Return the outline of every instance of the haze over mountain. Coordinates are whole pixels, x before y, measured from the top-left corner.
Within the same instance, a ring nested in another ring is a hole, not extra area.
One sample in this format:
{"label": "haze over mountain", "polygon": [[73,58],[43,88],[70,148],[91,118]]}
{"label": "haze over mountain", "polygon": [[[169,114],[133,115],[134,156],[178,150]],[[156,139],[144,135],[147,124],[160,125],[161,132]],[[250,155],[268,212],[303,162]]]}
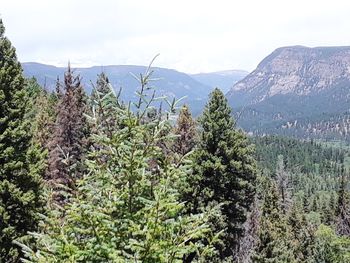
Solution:
{"label": "haze over mountain", "polygon": [[[190,104],[194,114],[199,114],[204,105],[207,100],[208,95],[214,86],[222,87],[226,90],[245,75],[245,71],[233,71],[209,73],[192,76],[175,70],[163,68],[153,67],[154,72],[153,77],[157,79],[152,85],[156,87],[157,91],[157,96],[167,96],[170,98],[176,97],[177,98],[186,97],[183,102]],[[122,89],[122,98],[127,101],[131,100],[135,98],[135,92],[139,86],[138,82],[132,74],[138,76],[146,71],[147,66],[123,65],[113,65],[109,66],[97,66],[86,68],[76,68],[74,72],[82,77],[82,82],[87,91],[91,91],[92,87],[91,81],[94,83],[97,77],[102,71],[106,73],[113,87],[117,90]],[[34,76],[40,84],[51,90],[55,88],[57,77],[62,80],[66,68],[62,67],[58,67],[37,63],[27,62],[29,63],[22,63],[24,74],[28,77]],[[215,86],[213,83],[217,83]]]}
{"label": "haze over mountain", "polygon": [[239,125],[249,132],[256,134],[274,133],[288,135],[295,135],[300,137],[347,138],[350,132],[350,47],[323,47],[311,48],[300,46],[278,48],[263,60],[254,71],[233,86],[227,95],[232,106],[240,113]]}
{"label": "haze over mountain", "polygon": [[[192,111],[195,115],[199,114],[207,100],[208,95],[214,87],[218,87],[225,91],[229,90],[227,96],[237,115],[239,125],[248,132],[256,135],[273,134],[291,135],[304,138],[343,138],[348,139],[350,130],[350,47],[323,47],[311,48],[301,46],[281,47],[262,60],[254,71],[247,75],[246,71],[232,70],[209,73],[192,74],[192,75],[165,68],[153,68],[155,78],[160,78],[154,84],[158,91],[159,96],[164,95],[179,98],[186,96],[183,102],[190,104]],[[84,85],[89,92],[92,88],[91,81],[95,82],[97,75],[104,71],[108,76],[113,87],[117,90],[122,87],[122,99],[127,100],[135,98],[135,92],[139,84],[132,74],[137,75],[146,71],[146,66],[119,65],[110,66],[83,68],[78,68],[74,71],[81,76]],[[35,76],[40,83],[50,89],[54,88],[58,75],[62,79],[65,68],[52,66],[36,63],[23,63],[24,72],[27,77]]]}
{"label": "haze over mountain", "polygon": [[225,93],[229,91],[235,83],[242,79],[249,74],[249,72],[242,70],[227,70],[223,71],[219,71],[215,72],[205,73],[192,74],[191,76],[198,81],[212,87],[218,87]]}

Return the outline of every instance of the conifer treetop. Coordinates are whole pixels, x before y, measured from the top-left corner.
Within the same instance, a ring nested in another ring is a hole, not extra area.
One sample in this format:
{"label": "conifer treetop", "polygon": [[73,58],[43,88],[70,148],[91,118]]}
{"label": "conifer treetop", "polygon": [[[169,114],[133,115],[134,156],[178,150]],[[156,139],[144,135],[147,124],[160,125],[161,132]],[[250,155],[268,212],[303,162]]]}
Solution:
{"label": "conifer treetop", "polygon": [[4,37],[3,36],[5,32],[5,27],[4,27],[2,19],[0,17],[0,37]]}

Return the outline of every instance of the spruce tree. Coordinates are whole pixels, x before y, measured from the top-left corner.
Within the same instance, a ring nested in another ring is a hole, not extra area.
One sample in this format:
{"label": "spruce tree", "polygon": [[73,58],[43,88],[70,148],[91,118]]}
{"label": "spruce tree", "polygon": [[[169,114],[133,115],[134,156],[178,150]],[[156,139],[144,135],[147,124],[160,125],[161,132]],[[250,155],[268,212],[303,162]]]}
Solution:
{"label": "spruce tree", "polygon": [[[86,103],[86,97],[82,86],[79,77],[75,77],[69,65],[64,77],[64,90],[57,92],[60,94],[57,109],[56,108],[57,114],[53,137],[49,143],[49,161],[47,173],[48,180],[56,187],[60,185],[70,188],[74,187],[75,180],[80,177],[84,169],[84,159],[88,141],[88,135],[89,131],[85,115],[87,106]],[[62,196],[56,192],[57,200],[62,200]],[[61,190],[59,186],[56,190]]]}
{"label": "spruce tree", "polygon": [[[220,255],[221,259],[233,257],[235,252],[238,248],[238,241],[243,233],[243,224],[246,220],[246,214],[253,202],[255,189],[256,168],[253,156],[253,148],[249,143],[246,136],[240,131],[235,128],[235,123],[231,115],[231,110],[226,99],[221,91],[216,88],[211,94],[200,121],[202,129],[200,136],[200,141],[197,149],[194,154],[194,165],[193,170],[194,176],[189,178],[192,187],[191,191],[187,197],[187,201],[192,203],[194,210],[198,209],[198,207],[205,207],[216,204],[221,204],[222,217],[213,221],[214,227],[224,228],[223,245],[220,249]],[[222,225],[218,225],[218,221],[222,221]]]}
{"label": "spruce tree", "polygon": [[188,106],[184,105],[181,109],[178,117],[174,131],[175,135],[177,135],[178,136],[174,143],[173,149],[175,153],[177,153],[180,157],[185,155],[191,151],[194,147],[195,145],[196,129],[195,122],[192,117],[191,113]]}
{"label": "spruce tree", "polygon": [[[35,235],[39,241],[36,250],[31,247],[23,246],[29,259],[27,262],[162,262],[181,262],[184,256],[193,253],[197,262],[205,262],[201,259],[213,251],[213,242],[216,238],[210,230],[207,223],[210,214],[204,213],[184,215],[183,211],[185,204],[181,201],[178,189],[190,168],[184,162],[177,167],[169,161],[157,162],[169,158],[158,145],[159,141],[165,140],[164,136],[173,138],[173,134],[168,134],[168,127],[170,122],[164,115],[147,122],[141,121],[151,102],[146,101],[147,106],[135,112],[131,112],[131,107],[116,109],[117,117],[125,127],[121,129],[116,129],[111,140],[106,140],[104,132],[99,130],[92,137],[101,148],[90,152],[87,164],[87,174],[80,179],[75,193],[63,209],[59,206],[53,206],[39,235]],[[204,238],[211,241],[207,244],[188,242],[188,240]],[[96,162],[96,156],[101,155],[106,157],[104,163]],[[158,168],[154,170],[149,160],[156,160]],[[140,92],[139,96],[145,99],[147,88]],[[150,76],[140,77],[144,80]],[[108,98],[104,97],[107,103]]]}
{"label": "spruce tree", "polygon": [[20,239],[24,242],[26,238],[28,231],[33,231],[37,229],[38,219],[37,212],[41,211],[42,206],[41,195],[41,181],[40,174],[42,162],[38,161],[40,153],[31,144],[31,133],[30,122],[26,118],[28,109],[26,103],[29,97],[26,91],[25,81],[22,75],[22,68],[16,57],[15,49],[4,35],[5,30],[1,18],[0,20],[0,262],[18,262],[21,253],[18,247],[13,242]]}
{"label": "spruce tree", "polygon": [[102,72],[102,73],[98,75],[98,78],[92,92],[90,101],[93,120],[94,120],[92,129],[95,129],[94,133],[100,133],[102,132],[111,139],[114,131],[119,128],[117,116],[118,114],[117,112],[119,108],[123,108],[124,107],[119,99],[120,92],[119,94],[115,94],[114,90],[106,74]]}

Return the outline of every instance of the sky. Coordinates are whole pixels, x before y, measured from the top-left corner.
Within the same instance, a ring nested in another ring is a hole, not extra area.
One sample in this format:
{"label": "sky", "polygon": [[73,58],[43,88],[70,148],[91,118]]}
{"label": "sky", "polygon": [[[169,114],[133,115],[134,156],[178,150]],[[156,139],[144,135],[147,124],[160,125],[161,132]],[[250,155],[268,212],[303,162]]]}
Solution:
{"label": "sky", "polygon": [[311,47],[318,46],[335,46],[350,45],[350,0],[340,0],[325,1],[321,0],[221,0],[210,1],[202,0],[63,0],[0,0],[0,15],[6,28],[6,35],[16,48],[18,57],[21,62],[38,62],[60,66],[65,66],[69,60],[73,66],[78,67],[128,64],[137,65],[147,65],[155,55],[160,54],[153,65],[160,67],[166,67],[189,73],[209,72],[234,69],[253,70],[261,60],[275,49],[282,46],[303,45]]}

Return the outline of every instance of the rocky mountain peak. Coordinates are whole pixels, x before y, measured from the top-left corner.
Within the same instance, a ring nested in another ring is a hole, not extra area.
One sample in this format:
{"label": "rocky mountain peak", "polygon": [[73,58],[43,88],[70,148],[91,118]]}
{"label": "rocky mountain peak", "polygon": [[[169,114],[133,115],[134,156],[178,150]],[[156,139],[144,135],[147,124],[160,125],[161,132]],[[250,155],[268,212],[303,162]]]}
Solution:
{"label": "rocky mountain peak", "polygon": [[322,47],[310,48],[302,46],[280,47],[259,63],[255,70],[233,86],[227,95],[230,102],[239,117],[238,124],[250,133],[258,135],[271,134],[289,135],[305,138],[342,139],[349,140],[350,128],[350,47]]}
{"label": "rocky mountain peak", "polygon": [[312,48],[301,46],[280,47],[274,51],[261,62],[254,71],[241,81],[235,84],[228,94],[228,97],[240,97],[244,92],[243,100],[237,104],[253,104],[278,94],[287,94],[292,93],[298,95],[307,95],[340,85],[345,82],[350,82],[350,47],[320,47]]}

